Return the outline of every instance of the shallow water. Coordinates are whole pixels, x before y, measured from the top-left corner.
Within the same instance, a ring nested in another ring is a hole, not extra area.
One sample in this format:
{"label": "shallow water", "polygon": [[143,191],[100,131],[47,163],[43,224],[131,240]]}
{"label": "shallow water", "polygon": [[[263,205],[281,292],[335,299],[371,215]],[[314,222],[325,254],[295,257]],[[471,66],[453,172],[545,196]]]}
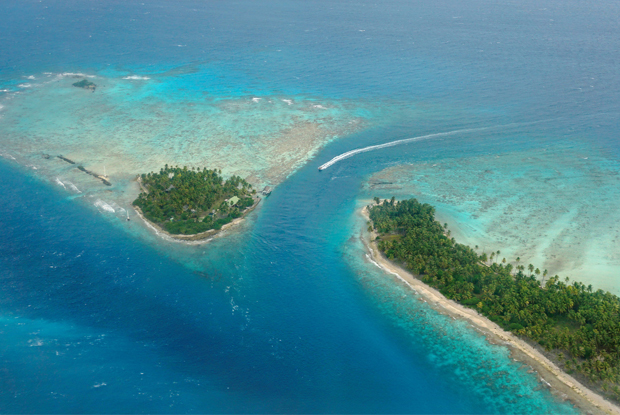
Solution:
{"label": "shallow water", "polygon": [[[366,261],[358,236],[365,226],[354,211],[375,194],[425,197],[461,225],[463,238],[501,244],[501,251],[530,254],[541,262],[564,250],[563,241],[585,244],[598,252],[614,248],[613,207],[616,203],[618,81],[614,62],[617,3],[586,5],[576,2],[457,2],[360,4],[355,2],[181,2],[54,1],[7,3],[0,61],[0,189],[1,329],[3,336],[0,405],[7,412],[126,412],[575,413],[570,405],[559,401],[501,347],[490,345],[473,329],[431,310],[410,291]],[[220,164],[225,173],[252,176],[256,184],[280,183],[272,195],[237,229],[204,245],[177,244],[162,239],[137,221],[128,207],[137,190],[132,176],[165,163]],[[518,246],[494,231],[507,207],[502,194],[518,199],[539,195],[505,222],[523,228]],[[488,127],[354,155],[319,173],[317,167],[350,150],[419,136]],[[67,155],[100,174],[104,168],[114,183],[110,189],[58,159],[43,159],[42,153]],[[614,258],[603,259],[591,282],[613,289]],[[584,218],[562,229],[560,208],[548,209],[555,198]],[[95,93],[75,89],[71,73],[90,75],[100,85]],[[482,163],[495,173],[496,181],[477,193],[476,178]],[[592,255],[557,267],[590,268],[599,257]],[[387,174],[397,187],[376,183]]]}
{"label": "shallow water", "polygon": [[580,143],[569,146],[562,145],[484,156],[451,159],[395,166],[373,174],[366,187],[368,194],[384,197],[406,198],[413,196],[437,207],[439,220],[448,222],[453,236],[460,241],[487,253],[501,250],[500,261],[504,258],[514,265],[517,257],[542,269],[547,269],[550,275],[558,274],[618,294],[620,290],[618,277],[620,241],[617,225],[619,221],[617,205],[620,180],[618,161]]}

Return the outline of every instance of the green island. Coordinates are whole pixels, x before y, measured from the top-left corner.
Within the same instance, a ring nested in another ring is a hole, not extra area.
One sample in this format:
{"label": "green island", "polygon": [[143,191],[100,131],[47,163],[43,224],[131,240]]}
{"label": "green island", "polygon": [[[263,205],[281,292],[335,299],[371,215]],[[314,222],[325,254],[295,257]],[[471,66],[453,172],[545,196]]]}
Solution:
{"label": "green island", "polygon": [[257,204],[260,199],[252,197],[256,192],[249,183],[237,176],[232,176],[225,182],[221,176],[221,171],[173,166],[166,165],[157,173],[153,172],[139,176],[138,181],[142,190],[133,204],[147,219],[173,235],[193,235],[212,230],[220,230],[222,226],[245,214]]}
{"label": "green island", "polygon": [[76,87],[91,90],[94,92],[96,88],[96,84],[87,80],[88,79],[83,79],[83,80],[76,82],[72,84],[75,88]]}
{"label": "green island", "polygon": [[434,218],[435,208],[412,199],[397,202],[394,198],[382,202],[375,197],[376,206],[369,207],[369,231],[375,230],[378,249],[389,259],[410,271],[426,284],[437,289],[446,297],[477,311],[500,326],[532,344],[540,345],[564,371],[571,374],[614,401],[620,401],[620,299],[612,293],[596,290],[579,282],[570,282],[557,276],[548,277],[546,270],[542,271],[530,264],[525,267],[518,257],[514,265],[506,262],[505,258],[500,259],[500,251],[479,254],[471,247],[458,243],[452,238],[446,224],[442,225]]}

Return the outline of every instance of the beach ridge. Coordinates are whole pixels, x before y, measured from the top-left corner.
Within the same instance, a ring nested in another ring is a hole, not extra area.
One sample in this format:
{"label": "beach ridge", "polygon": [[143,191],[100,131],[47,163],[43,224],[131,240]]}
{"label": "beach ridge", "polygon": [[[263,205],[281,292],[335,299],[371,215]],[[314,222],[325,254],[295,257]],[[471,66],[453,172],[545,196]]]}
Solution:
{"label": "beach ridge", "polygon": [[219,229],[211,229],[204,232],[189,235],[177,234],[171,234],[158,225],[147,219],[144,215],[141,209],[137,206],[132,206],[134,210],[147,226],[151,228],[157,232],[162,234],[174,241],[179,242],[208,242],[211,238],[215,237],[220,233],[233,227],[243,222],[247,214],[248,214],[256,208],[260,202],[260,198],[259,197],[255,204],[246,210],[241,217],[235,219],[229,223],[224,225]]}
{"label": "beach ridge", "polygon": [[[475,311],[447,298],[437,290],[425,284],[408,271],[386,258],[379,250],[375,239],[377,234],[374,230],[366,233],[362,230],[361,238],[368,251],[369,259],[377,266],[387,273],[397,277],[418,293],[435,309],[445,314],[467,321],[480,331],[484,332],[489,342],[496,344],[501,343],[507,345],[515,359],[530,366],[539,374],[541,381],[562,397],[570,401],[577,407],[587,413],[620,415],[620,408],[588,388],[561,369],[539,351],[513,334],[504,330],[498,325]],[[366,221],[370,221],[368,207],[364,206],[359,212]]]}

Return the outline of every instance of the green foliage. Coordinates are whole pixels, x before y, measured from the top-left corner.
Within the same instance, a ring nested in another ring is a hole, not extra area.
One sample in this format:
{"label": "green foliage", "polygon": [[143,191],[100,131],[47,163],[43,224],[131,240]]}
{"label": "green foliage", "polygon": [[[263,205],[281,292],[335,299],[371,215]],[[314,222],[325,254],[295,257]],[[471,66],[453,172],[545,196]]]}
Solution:
{"label": "green foliage", "polygon": [[514,331],[518,331],[524,328],[521,324],[517,323],[511,323],[509,327],[509,330]]}
{"label": "green foliage", "polygon": [[81,81],[73,83],[72,85],[76,87],[87,89],[95,89],[96,85],[92,82],[89,81],[85,79],[81,80]]}
{"label": "green foliage", "polygon": [[620,399],[619,388],[612,386],[620,384],[620,299],[611,293],[600,290],[593,292],[592,287],[576,282],[562,281],[558,276],[550,277],[542,287],[536,276],[541,272],[530,264],[526,276],[524,265],[515,266],[492,260],[499,252],[478,255],[472,248],[455,242],[441,224],[434,219],[434,208],[413,199],[397,202],[392,199],[370,209],[370,217],[375,228],[380,235],[379,248],[388,258],[399,261],[427,284],[438,289],[447,297],[474,308],[506,329],[533,340],[560,356],[566,356],[566,368],[580,373],[596,385],[607,388],[608,396]]}
{"label": "green foliage", "polygon": [[[167,165],[157,173],[152,172],[140,175],[140,181],[146,192],[141,192],[133,204],[141,209],[147,219],[158,224],[171,234],[179,234],[190,235],[213,229],[220,229],[225,224],[231,222],[234,218],[242,216],[242,212],[253,205],[254,201],[251,196],[252,186],[240,177],[232,176],[225,182],[217,170],[171,167]],[[235,206],[231,207],[224,201],[236,195],[240,200]]]}

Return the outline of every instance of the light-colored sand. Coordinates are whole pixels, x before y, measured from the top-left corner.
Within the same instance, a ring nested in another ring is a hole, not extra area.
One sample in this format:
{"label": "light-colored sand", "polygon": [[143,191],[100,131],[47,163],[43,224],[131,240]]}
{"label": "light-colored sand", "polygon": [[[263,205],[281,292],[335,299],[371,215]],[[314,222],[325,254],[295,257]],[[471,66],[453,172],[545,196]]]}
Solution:
{"label": "light-colored sand", "polygon": [[246,216],[258,206],[261,200],[260,198],[257,198],[254,205],[247,209],[242,216],[222,226],[219,230],[213,229],[193,235],[171,234],[158,225],[148,220],[139,207],[133,206],[134,210],[148,228],[155,232],[158,236],[170,241],[181,242],[192,245],[208,243],[214,238],[221,236],[225,231],[230,230],[243,222]]}
{"label": "light-colored sand", "polygon": [[[609,414],[620,415],[620,408],[584,386],[568,374],[564,372],[537,350],[509,332],[505,331],[500,327],[475,311],[446,298],[438,291],[428,286],[419,280],[412,274],[388,260],[381,254],[374,239],[377,235],[373,231],[369,234],[365,233],[364,242],[369,252],[370,259],[387,273],[392,275],[404,282],[420,294],[429,304],[439,311],[454,317],[466,320],[486,334],[487,338],[491,343],[507,345],[511,350],[514,358],[527,364],[537,371],[541,378],[541,382],[545,383],[558,395],[570,400],[582,411],[595,414]],[[370,220],[368,210],[366,206],[359,212],[366,220]]]}
{"label": "light-colored sand", "polygon": [[[267,95],[255,100],[252,95],[225,99],[207,94],[180,98],[177,87],[166,87],[167,82],[175,83],[175,73],[137,81],[128,79],[96,77],[97,91],[90,94],[72,86],[73,77],[52,74],[39,85],[6,98],[0,119],[0,156],[32,169],[34,174],[51,183],[69,197],[96,207],[103,216],[123,221],[133,215],[131,204],[140,192],[134,178],[139,174],[157,171],[166,164],[202,168],[220,168],[224,177],[238,175],[252,184],[259,191],[268,185],[274,188],[313,157],[329,142],[367,128],[367,109],[354,102],[303,96],[284,96]],[[79,165],[100,175],[105,172],[113,186],[106,186],[99,180],[77,169]],[[76,162],[71,164],[55,157],[61,154]],[[152,227],[162,238],[169,239],[163,231]],[[119,222],[126,226],[135,222]],[[142,221],[136,220],[135,225],[142,225]]]}

